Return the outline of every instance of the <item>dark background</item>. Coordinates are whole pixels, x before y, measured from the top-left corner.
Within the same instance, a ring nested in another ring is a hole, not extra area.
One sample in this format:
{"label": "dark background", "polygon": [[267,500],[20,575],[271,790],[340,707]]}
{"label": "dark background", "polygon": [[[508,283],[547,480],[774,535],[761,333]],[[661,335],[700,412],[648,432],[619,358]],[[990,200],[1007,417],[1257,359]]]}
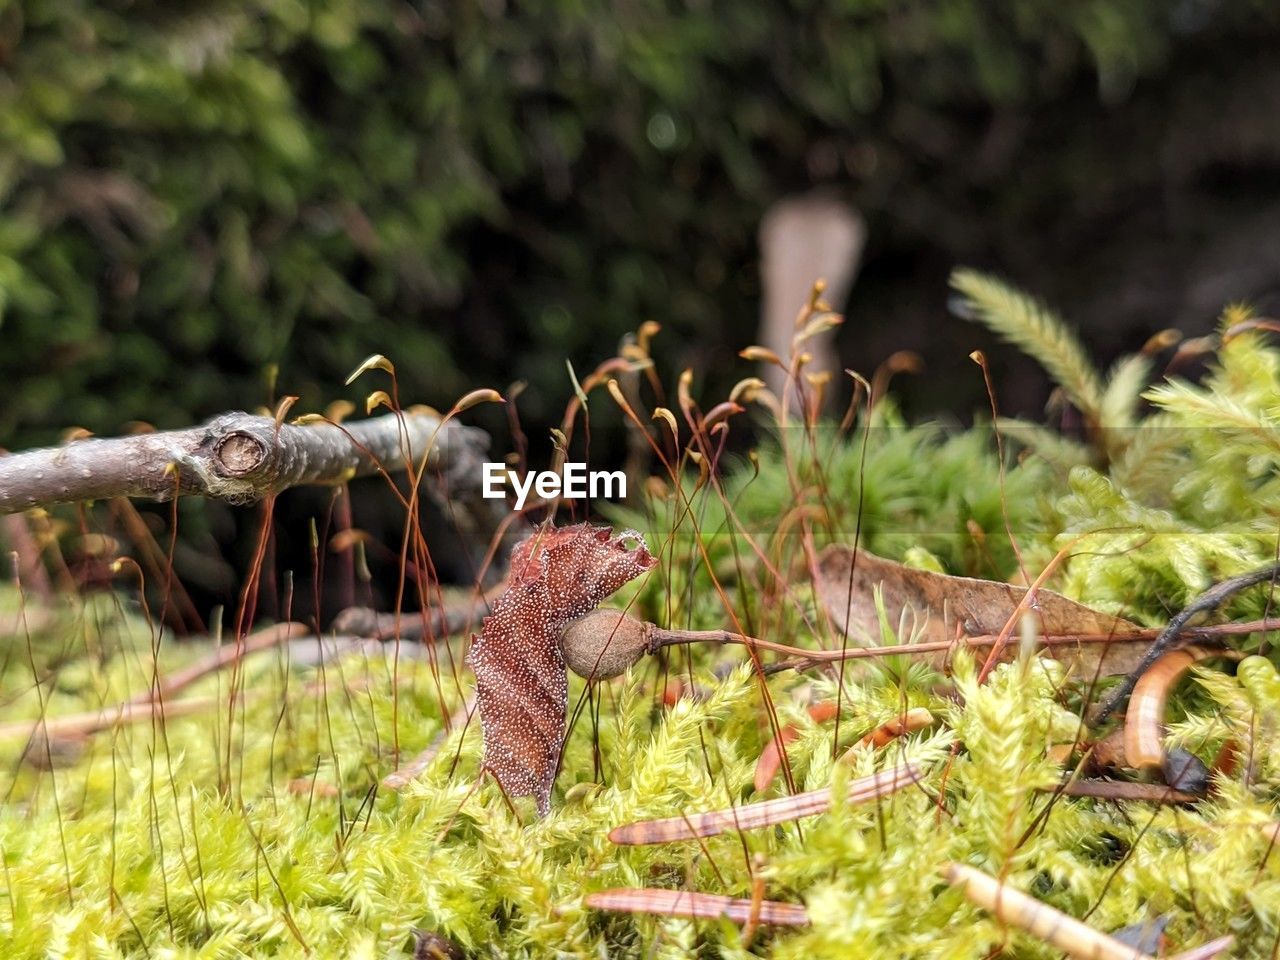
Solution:
{"label": "dark background", "polygon": [[[382,351],[396,362],[402,399],[445,407],[469,389],[528,381],[519,412],[536,449],[571,394],[564,358],[581,373],[614,352],[623,333],[652,318],[665,326],[654,348],[664,377],[692,365],[702,397],[717,398],[750,369],[731,354],[756,339],[760,305],[756,232],[763,213],[779,198],[821,187],[859,209],[868,224],[867,248],[839,339],[842,363],[867,373],[895,350],[921,353],[927,374],[894,382],[910,415],[967,417],[987,404],[970,350],[989,350],[1005,410],[1040,416],[1050,387],[1038,369],[947,312],[946,276],[957,263],[991,269],[1049,301],[1080,326],[1101,364],[1167,326],[1204,334],[1226,302],[1245,299],[1270,312],[1280,299],[1280,21],[1275,4],[1242,0],[1108,0],[777,3],[764,0],[425,3],[394,0],[166,4],[29,0],[0,8],[0,447],[53,443],[67,426],[114,434],[135,419],[170,428],[297,393],[300,413],[381,385],[341,383],[366,354]],[[235,521],[205,510],[191,532],[196,553],[244,538]],[[499,410],[469,414],[509,443]],[[595,453],[615,441],[604,421]]]}

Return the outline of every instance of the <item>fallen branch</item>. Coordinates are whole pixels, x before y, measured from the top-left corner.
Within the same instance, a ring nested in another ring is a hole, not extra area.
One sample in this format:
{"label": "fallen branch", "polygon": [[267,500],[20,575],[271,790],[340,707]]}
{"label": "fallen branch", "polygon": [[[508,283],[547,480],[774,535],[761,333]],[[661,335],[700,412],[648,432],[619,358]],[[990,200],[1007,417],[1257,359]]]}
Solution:
{"label": "fallen branch", "polygon": [[[172,699],[173,695],[202,678],[237,661],[237,648],[230,644],[212,656],[160,682],[162,699],[152,699],[153,687],[130,699],[100,709],[56,716],[46,716],[0,724],[0,740],[17,736],[84,737],[122,725],[131,724],[162,716],[169,719],[193,715],[227,703],[228,694],[202,696],[183,699]],[[384,649],[377,642],[359,637],[300,637],[295,634],[300,624],[286,623],[267,628],[251,636],[254,649],[247,649],[248,642],[238,650],[239,656],[266,651],[285,644],[298,645],[290,653],[290,662],[307,666],[351,652],[367,644],[378,650]],[[308,689],[308,693],[318,692],[322,688]],[[243,696],[252,697],[258,695],[251,691]]]}
{"label": "fallen branch", "polygon": [[470,600],[433,608],[427,611],[379,612],[367,607],[349,607],[341,611],[333,621],[332,629],[339,633],[380,639],[427,640],[437,641],[477,628],[490,609],[488,595],[481,595]]}
{"label": "fallen branch", "polygon": [[57,503],[125,497],[166,500],[176,495],[198,495],[239,503],[250,502],[295,485],[339,483],[357,475],[403,470],[409,460],[418,465],[425,455],[429,467],[443,471],[461,486],[478,487],[482,476],[481,459],[489,443],[485,432],[421,411],[405,411],[341,426],[333,423],[279,424],[272,418],[240,412],[224,413],[197,427],[106,439],[92,438],[0,457],[0,515]]}
{"label": "fallen branch", "polygon": [[205,677],[235,663],[252,654],[277,647],[289,640],[306,636],[310,631],[304,624],[287,622],[266,627],[247,636],[241,644],[227,643],[200,661],[160,679],[157,685],[150,687],[131,698],[127,703],[134,705],[146,704],[156,700],[170,698]]}
{"label": "fallen branch", "polygon": [[83,737],[121,725],[126,725],[161,717],[173,719],[211,710],[226,703],[226,696],[209,695],[182,700],[135,703],[126,702],[104,709],[52,717],[37,718],[0,724],[0,740],[16,736],[29,737],[43,736],[49,739],[64,737]]}

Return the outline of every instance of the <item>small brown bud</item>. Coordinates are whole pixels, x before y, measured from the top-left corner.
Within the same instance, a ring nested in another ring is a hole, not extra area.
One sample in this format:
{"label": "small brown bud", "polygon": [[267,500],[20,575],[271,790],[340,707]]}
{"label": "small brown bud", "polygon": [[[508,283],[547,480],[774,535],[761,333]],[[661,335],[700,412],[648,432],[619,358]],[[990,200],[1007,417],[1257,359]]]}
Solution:
{"label": "small brown bud", "polygon": [[560,637],[560,648],[567,666],[580,676],[590,680],[608,679],[622,674],[646,652],[649,642],[649,625],[616,609],[600,608],[570,622],[562,630]]}

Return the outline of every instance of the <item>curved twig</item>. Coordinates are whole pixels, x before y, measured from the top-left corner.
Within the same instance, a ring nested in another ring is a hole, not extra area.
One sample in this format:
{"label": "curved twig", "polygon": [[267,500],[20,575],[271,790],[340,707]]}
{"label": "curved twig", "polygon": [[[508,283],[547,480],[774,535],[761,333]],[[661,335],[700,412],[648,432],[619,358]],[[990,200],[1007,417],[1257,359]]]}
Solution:
{"label": "curved twig", "polygon": [[1164,717],[1169,696],[1181,677],[1197,662],[1213,657],[1241,658],[1242,654],[1236,650],[1208,649],[1191,645],[1164,655],[1137,681],[1126,712],[1123,731],[1126,765],[1135,769],[1154,768],[1162,770],[1166,783],[1184,792],[1202,794],[1208,790],[1210,772],[1199,759],[1181,748],[1166,750],[1164,743]]}
{"label": "curved twig", "polygon": [[1215,609],[1237,592],[1268,581],[1274,582],[1280,574],[1280,564],[1271,564],[1265,567],[1222,581],[1197,597],[1186,607],[1172,618],[1153,643],[1139,664],[1110,694],[1096,712],[1092,721],[1094,725],[1102,723],[1132,692],[1138,680],[1161,656],[1175,647],[1191,619],[1197,614]]}

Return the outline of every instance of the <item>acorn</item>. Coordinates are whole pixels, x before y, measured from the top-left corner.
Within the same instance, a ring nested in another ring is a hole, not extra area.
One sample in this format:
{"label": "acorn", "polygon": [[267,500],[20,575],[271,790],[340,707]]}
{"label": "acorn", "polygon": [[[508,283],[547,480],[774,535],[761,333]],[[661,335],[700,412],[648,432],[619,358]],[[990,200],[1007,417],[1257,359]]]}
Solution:
{"label": "acorn", "polygon": [[628,615],[623,610],[601,607],[567,623],[560,633],[560,649],[567,666],[584,679],[599,681],[619,676],[639,660],[649,649],[651,641],[651,625]]}

